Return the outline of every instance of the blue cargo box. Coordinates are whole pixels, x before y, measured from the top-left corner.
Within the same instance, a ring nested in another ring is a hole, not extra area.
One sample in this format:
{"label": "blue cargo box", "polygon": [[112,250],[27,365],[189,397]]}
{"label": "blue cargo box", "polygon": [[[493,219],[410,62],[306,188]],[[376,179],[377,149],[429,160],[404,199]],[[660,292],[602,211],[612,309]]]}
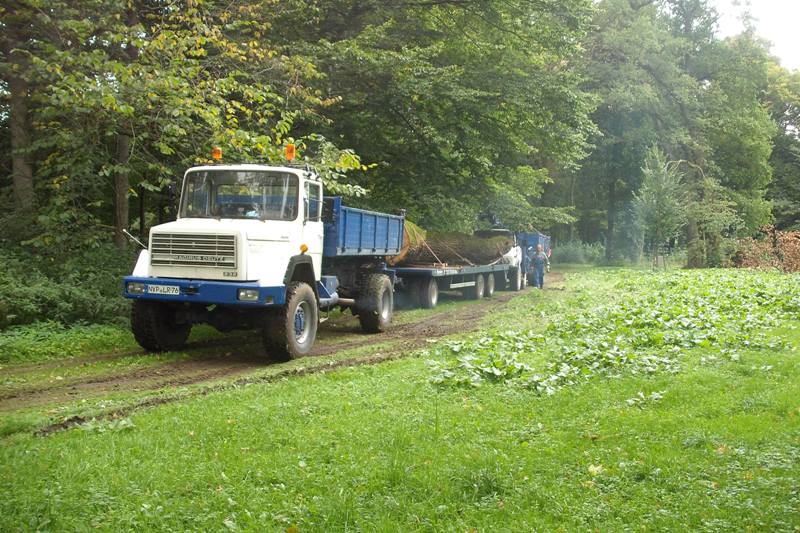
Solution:
{"label": "blue cargo box", "polygon": [[525,250],[532,247],[535,251],[537,244],[542,244],[544,251],[549,253],[550,247],[550,238],[551,237],[538,232],[533,233],[517,233],[517,239],[521,247]]}
{"label": "blue cargo box", "polygon": [[545,253],[550,254],[550,245],[551,237],[538,232],[532,233],[517,233],[517,240],[523,251],[523,271],[531,273],[533,268],[531,259],[536,249],[537,245],[541,244]]}
{"label": "blue cargo box", "polygon": [[357,256],[390,256],[400,254],[403,244],[404,217],[375,212],[344,206],[341,197],[325,197],[323,207],[324,239],[323,256],[328,257]]}

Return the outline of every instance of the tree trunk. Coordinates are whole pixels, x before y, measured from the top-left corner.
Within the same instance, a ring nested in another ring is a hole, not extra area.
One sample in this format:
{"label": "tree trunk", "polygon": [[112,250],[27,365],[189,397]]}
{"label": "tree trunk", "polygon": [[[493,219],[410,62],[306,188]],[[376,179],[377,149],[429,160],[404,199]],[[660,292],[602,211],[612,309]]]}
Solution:
{"label": "tree trunk", "polygon": [[687,242],[687,268],[703,268],[705,265],[705,254],[701,239],[697,221],[694,216],[689,215],[687,222],[686,230]]}
{"label": "tree trunk", "polygon": [[28,86],[27,81],[13,74],[8,77],[9,93],[9,107],[10,115],[9,120],[12,154],[12,175],[13,191],[17,209],[22,210],[32,210],[35,205],[33,170],[29,160],[30,138],[28,128]]}
{"label": "tree trunk", "polygon": [[[123,230],[127,229],[129,224],[129,198],[128,194],[130,188],[129,169],[127,165],[131,157],[131,148],[132,136],[127,133],[117,133],[114,162],[117,167],[114,177],[115,203],[115,245],[120,249],[126,248],[128,242]],[[138,50],[131,42],[127,42],[122,52],[122,60],[129,64],[135,62],[138,57]],[[128,8],[126,22],[129,27],[135,26],[138,22],[138,16],[136,10]]]}
{"label": "tree trunk", "polygon": [[605,252],[606,260],[610,262],[613,257],[613,253],[615,226],[616,210],[616,178],[612,178],[608,185],[607,216],[607,225],[606,248]]}
{"label": "tree trunk", "polygon": [[429,232],[406,220],[404,230],[404,236],[403,247],[398,255],[387,258],[387,263],[392,266],[403,265],[403,266],[436,264],[459,265],[463,266],[481,264],[489,264],[499,259],[514,246],[513,237],[502,235],[470,235],[448,232],[449,233]]}
{"label": "tree trunk", "polygon": [[131,137],[127,134],[118,134],[114,162],[118,167],[114,175],[115,203],[115,244],[118,248],[123,249],[127,246],[127,239],[123,231],[128,228],[129,220],[129,203],[128,194],[130,186],[127,168],[121,168],[128,164],[130,156],[130,151]]}

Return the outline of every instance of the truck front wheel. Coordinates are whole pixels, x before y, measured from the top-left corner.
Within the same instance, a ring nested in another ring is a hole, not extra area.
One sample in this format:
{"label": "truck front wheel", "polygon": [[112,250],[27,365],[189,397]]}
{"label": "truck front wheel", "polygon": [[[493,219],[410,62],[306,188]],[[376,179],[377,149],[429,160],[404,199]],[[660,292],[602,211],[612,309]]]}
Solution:
{"label": "truck front wheel", "polygon": [[266,351],[272,358],[281,361],[286,361],[309,354],[314,344],[318,323],[318,309],[315,295],[312,288],[308,284],[301,282],[292,282],[287,286],[286,302],[285,307],[268,311],[263,329],[263,340]]}
{"label": "truck front wheel", "polygon": [[394,294],[391,280],[388,276],[381,274],[371,274],[366,277],[360,297],[355,301],[361,326],[364,331],[374,333],[385,331],[391,323],[394,305]]}
{"label": "truck front wheel", "polygon": [[192,328],[191,323],[177,322],[175,310],[167,304],[143,300],[135,300],[132,305],[131,316],[131,329],[138,344],[147,351],[155,352],[179,350],[184,347]]}

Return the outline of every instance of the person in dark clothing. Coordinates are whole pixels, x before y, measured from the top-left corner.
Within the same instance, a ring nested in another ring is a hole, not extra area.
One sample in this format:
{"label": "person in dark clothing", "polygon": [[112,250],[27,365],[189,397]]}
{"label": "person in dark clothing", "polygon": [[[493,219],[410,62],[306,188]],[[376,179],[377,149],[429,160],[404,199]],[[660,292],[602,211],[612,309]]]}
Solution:
{"label": "person in dark clothing", "polygon": [[544,275],[546,270],[549,270],[550,264],[548,255],[544,252],[542,244],[538,244],[534,253],[531,258],[534,271],[534,286],[540,289],[543,289],[544,281]]}

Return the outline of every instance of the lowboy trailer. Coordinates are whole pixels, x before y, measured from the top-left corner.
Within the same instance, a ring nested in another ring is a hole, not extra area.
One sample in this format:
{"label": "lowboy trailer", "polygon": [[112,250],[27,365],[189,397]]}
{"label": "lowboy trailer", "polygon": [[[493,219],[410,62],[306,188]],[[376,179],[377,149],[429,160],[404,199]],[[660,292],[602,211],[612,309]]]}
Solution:
{"label": "lowboy trailer", "polygon": [[485,233],[491,236],[503,234],[514,238],[514,245],[509,252],[491,264],[462,266],[433,264],[429,265],[399,266],[393,268],[399,280],[398,289],[407,295],[411,303],[423,308],[432,308],[437,305],[440,291],[453,290],[460,290],[465,297],[478,300],[485,297],[491,297],[497,288],[519,291],[526,287],[526,269],[524,253],[516,235],[506,230],[493,230]]}

